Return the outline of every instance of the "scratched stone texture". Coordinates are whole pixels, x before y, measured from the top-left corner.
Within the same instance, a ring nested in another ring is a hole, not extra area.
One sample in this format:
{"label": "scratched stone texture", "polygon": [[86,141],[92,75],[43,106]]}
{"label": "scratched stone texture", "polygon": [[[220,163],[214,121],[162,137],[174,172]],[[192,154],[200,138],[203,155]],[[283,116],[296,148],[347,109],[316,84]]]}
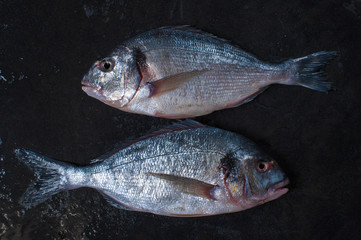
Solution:
{"label": "scratched stone texture", "polygon": [[[243,0],[239,1],[136,0],[132,1],[118,0],[48,1],[0,0],[0,239],[14,239],[361,239],[361,93],[361,0],[280,1]],[[173,218],[120,210],[109,205],[96,190],[84,188],[59,194],[42,204],[26,211],[17,201],[33,178],[33,173],[15,159],[13,152],[15,148],[27,148],[54,158],[85,166],[90,160],[112,149],[119,143],[165,126],[173,121],[121,112],[87,96],[81,89],[80,81],[94,61],[105,56],[122,41],[146,30],[170,25],[191,25],[229,40],[243,49],[268,62],[277,62],[323,50],[336,50],[340,55],[326,70],[334,83],[335,91],[324,94],[300,87],[275,85],[264,92],[253,101],[239,107],[220,111],[195,119],[203,123],[242,134],[253,140],[265,151],[275,158],[291,179],[290,192],[279,199],[243,212],[202,218]]]}

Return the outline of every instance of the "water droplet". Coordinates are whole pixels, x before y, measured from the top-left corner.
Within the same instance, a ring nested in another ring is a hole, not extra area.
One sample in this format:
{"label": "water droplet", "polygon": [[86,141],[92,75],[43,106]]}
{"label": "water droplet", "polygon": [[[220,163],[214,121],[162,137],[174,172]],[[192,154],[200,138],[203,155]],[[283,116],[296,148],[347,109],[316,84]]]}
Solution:
{"label": "water droplet", "polygon": [[7,79],[5,77],[1,75],[2,71],[0,69],[0,80],[4,80],[2,81],[7,82]]}

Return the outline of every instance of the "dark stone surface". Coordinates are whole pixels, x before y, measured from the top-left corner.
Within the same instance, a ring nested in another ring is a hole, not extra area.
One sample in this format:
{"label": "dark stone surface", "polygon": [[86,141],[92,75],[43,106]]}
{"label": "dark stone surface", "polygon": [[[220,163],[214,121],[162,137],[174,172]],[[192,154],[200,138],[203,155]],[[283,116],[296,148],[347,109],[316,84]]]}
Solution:
{"label": "dark stone surface", "polygon": [[[0,5],[0,239],[361,239],[361,233],[361,140],[361,66],[361,0],[335,1],[328,0],[314,1],[297,0],[293,1],[211,1],[207,0],[137,1],[110,0],[102,1],[49,1],[1,0]],[[32,173],[15,159],[13,152],[14,148],[27,148],[55,158],[79,164],[88,164],[89,160],[110,150],[119,142],[142,135],[150,130],[160,128],[172,121],[125,113],[107,106],[82,92],[80,81],[94,61],[105,56],[120,42],[133,35],[159,26],[189,24],[227,39],[264,60],[272,62],[305,55],[322,50],[338,50],[341,56],[328,68],[329,77],[333,79],[337,90],[326,94],[299,87],[274,85],[249,104],[197,118],[200,122],[242,134],[257,142],[265,151],[276,158],[291,180],[290,192],[282,198],[243,212],[203,218],[172,218],[120,210],[112,207],[93,189],[81,189],[59,194],[35,208],[26,211],[17,202],[31,180]]]}

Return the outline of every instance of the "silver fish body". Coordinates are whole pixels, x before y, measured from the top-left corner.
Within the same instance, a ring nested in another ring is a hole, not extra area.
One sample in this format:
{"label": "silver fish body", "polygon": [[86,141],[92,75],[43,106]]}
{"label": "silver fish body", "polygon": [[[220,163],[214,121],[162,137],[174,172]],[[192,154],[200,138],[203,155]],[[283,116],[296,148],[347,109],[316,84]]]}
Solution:
{"label": "silver fish body", "polygon": [[76,166],[59,162],[26,150],[16,150],[17,157],[37,172],[38,178],[33,185],[28,188],[20,202],[27,207],[33,206],[61,191],[83,187],[96,188],[113,205],[119,208],[136,211],[148,212],[161,215],[184,217],[204,216],[241,211],[272,200],[279,197],[289,190],[283,187],[288,184],[288,179],[274,160],[258,150],[254,144],[240,135],[192,122],[186,121],[146,137],[103,158],[96,159],[96,163],[83,167]]}
{"label": "silver fish body", "polygon": [[116,108],[129,112],[168,118],[183,118],[204,115],[220,109],[234,107],[251,100],[264,89],[274,83],[293,85],[301,85],[315,90],[326,91],[330,89],[331,84],[319,69],[336,56],[336,52],[320,52],[301,58],[289,60],[280,64],[269,64],[261,61],[224,40],[203,32],[187,27],[172,27],[152,30],[139,35],[123,43],[108,57],[95,63],[82,81],[83,89],[88,95]]}

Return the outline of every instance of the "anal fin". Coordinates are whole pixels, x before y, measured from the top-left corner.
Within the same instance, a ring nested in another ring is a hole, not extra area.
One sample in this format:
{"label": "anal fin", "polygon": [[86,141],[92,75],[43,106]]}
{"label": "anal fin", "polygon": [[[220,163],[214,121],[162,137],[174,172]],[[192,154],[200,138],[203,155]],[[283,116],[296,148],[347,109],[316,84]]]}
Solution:
{"label": "anal fin", "polygon": [[241,100],[242,101],[238,101],[234,103],[230,103],[225,106],[224,108],[231,108],[236,107],[249,102],[253,100],[259,95],[265,91],[267,88],[268,90],[268,86],[261,88],[256,92],[252,94],[246,98]]}
{"label": "anal fin", "polygon": [[129,211],[133,211],[134,210],[130,208],[121,203],[116,200],[115,199],[113,195],[112,197],[112,194],[108,192],[99,190],[99,193],[106,199],[108,203],[117,208]]}

